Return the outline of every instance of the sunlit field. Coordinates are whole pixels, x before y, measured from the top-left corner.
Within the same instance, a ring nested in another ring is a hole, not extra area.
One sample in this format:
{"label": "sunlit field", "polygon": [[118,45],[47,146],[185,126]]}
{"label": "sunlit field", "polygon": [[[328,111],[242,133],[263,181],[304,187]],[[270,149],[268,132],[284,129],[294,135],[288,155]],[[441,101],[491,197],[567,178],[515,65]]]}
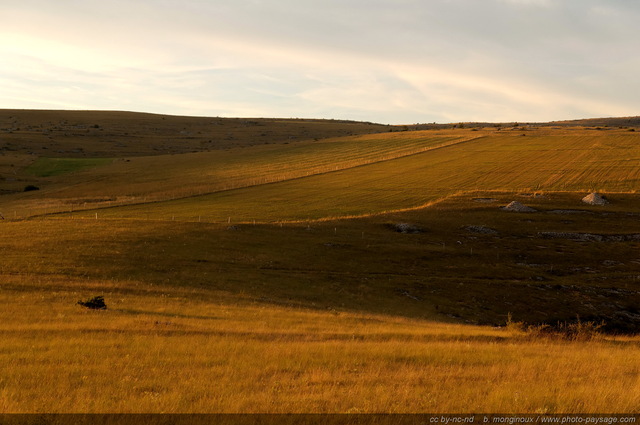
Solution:
{"label": "sunlit field", "polygon": [[260,146],[175,155],[166,155],[112,159],[81,159],[39,158],[25,169],[25,178],[41,177],[36,183],[41,189],[38,194],[28,193],[14,195],[6,200],[7,211],[14,209],[19,216],[85,209],[92,206],[107,207],[123,204],[135,204],[198,196],[204,194],[224,192],[234,189],[285,181],[352,168],[411,155],[468,141],[478,137],[476,133],[428,132],[404,132],[391,134],[358,136],[307,142]]}
{"label": "sunlit field", "polygon": [[520,192],[535,191],[634,192],[639,188],[640,170],[636,165],[640,159],[639,135],[627,132],[614,132],[610,134],[594,131],[561,132],[557,135],[541,130],[542,134],[529,133],[524,137],[519,134],[500,134],[488,136],[405,157],[279,183],[263,185],[180,200],[107,209],[99,213],[106,217],[172,219],[218,221],[227,220],[269,222],[281,220],[300,220],[363,215],[423,206],[458,193],[478,191],[503,191]]}
{"label": "sunlit field", "polygon": [[[638,339],[618,337],[589,342],[526,338],[508,330],[449,324],[388,316],[279,307],[201,289],[178,290],[175,286],[151,286],[143,282],[77,280],[58,276],[3,276],[2,305],[2,365],[0,408],[3,412],[448,412],[637,412],[640,405],[640,348]],[[110,308],[105,311],[87,311],[74,303],[78,298],[97,291],[104,293]]]}

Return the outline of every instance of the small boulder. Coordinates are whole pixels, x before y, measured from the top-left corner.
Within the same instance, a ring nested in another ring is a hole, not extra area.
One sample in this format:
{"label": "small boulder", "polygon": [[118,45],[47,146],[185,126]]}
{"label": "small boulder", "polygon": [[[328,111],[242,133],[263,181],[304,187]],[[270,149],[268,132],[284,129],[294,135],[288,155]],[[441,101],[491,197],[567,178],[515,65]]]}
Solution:
{"label": "small boulder", "polygon": [[582,202],[591,205],[605,205],[609,203],[605,196],[595,192],[593,192],[583,198],[582,197]]}
{"label": "small boulder", "polygon": [[473,233],[486,234],[495,235],[499,233],[494,229],[485,226],[479,225],[467,225],[469,226],[464,226],[464,229],[468,231]]}
{"label": "small boulder", "polygon": [[399,233],[410,234],[414,234],[423,233],[424,229],[414,224],[406,223],[397,223],[389,225],[390,228]]}
{"label": "small boulder", "polygon": [[501,208],[504,209],[502,210],[513,212],[535,212],[538,211],[530,207],[524,205],[517,201],[513,201],[506,206]]}

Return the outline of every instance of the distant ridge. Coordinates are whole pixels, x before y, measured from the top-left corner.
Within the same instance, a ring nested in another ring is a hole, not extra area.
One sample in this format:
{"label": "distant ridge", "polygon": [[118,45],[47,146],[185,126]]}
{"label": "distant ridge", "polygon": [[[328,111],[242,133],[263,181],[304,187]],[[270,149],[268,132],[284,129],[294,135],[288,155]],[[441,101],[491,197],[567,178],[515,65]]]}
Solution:
{"label": "distant ridge", "polygon": [[621,127],[640,127],[640,116],[634,116],[632,117],[621,117],[599,118],[580,119],[576,120],[553,121],[546,124],[550,125],[571,126],[598,126]]}
{"label": "distant ridge", "polygon": [[506,128],[513,127],[525,127],[529,126],[542,127],[606,127],[629,128],[640,128],[640,116],[634,116],[630,117],[589,118],[585,119],[563,120],[544,122],[525,121],[491,122],[463,122],[441,123],[422,123],[404,126],[407,130],[423,130],[436,129],[459,128],[475,128],[498,127]]}
{"label": "distant ridge", "polygon": [[7,152],[52,157],[108,157],[177,154],[234,148],[265,144],[286,143],[385,132],[389,132],[390,126],[372,123],[342,120],[283,118],[243,118],[197,117],[118,111],[41,110],[0,109],[0,153]]}

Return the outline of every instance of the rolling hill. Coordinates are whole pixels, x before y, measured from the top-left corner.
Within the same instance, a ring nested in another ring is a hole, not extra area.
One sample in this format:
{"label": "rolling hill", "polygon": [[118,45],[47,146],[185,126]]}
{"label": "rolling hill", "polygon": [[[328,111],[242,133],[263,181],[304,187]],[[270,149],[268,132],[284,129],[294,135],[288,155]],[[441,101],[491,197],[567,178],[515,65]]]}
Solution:
{"label": "rolling hill", "polygon": [[[0,377],[0,409],[4,412],[498,412],[639,412],[640,244],[640,133],[625,128],[580,126],[460,126],[427,130],[340,121],[195,118],[123,113],[41,111],[3,111],[0,164],[0,300],[5,307],[0,315],[0,359],[10,367]],[[76,302],[102,294],[109,308],[92,312]],[[594,190],[607,196],[607,206],[587,205],[580,200]],[[528,213],[510,212],[502,208],[515,199],[535,210]]]}

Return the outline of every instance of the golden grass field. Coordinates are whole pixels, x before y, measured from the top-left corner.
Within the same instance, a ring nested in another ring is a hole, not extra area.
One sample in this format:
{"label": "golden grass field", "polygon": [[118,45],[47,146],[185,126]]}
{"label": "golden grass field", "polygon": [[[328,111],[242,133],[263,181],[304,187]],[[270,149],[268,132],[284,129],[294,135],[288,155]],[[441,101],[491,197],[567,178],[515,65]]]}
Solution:
{"label": "golden grass field", "polygon": [[[238,139],[239,145],[199,152],[149,155],[124,156],[95,154],[69,159],[4,150],[0,156],[1,187],[0,256],[0,413],[86,412],[363,413],[486,413],[640,413],[640,256],[634,235],[640,234],[638,180],[639,135],[626,129],[558,128],[543,127],[400,131],[381,126],[379,134],[316,137],[266,145]],[[607,322],[600,332],[586,332],[573,337],[557,332],[543,332],[540,323],[574,322],[578,315],[584,324]],[[592,190],[605,192],[612,204],[588,207],[579,200]],[[523,215],[498,208],[515,199],[539,211]],[[108,310],[92,311],[76,302],[102,294]],[[399,223],[408,223],[420,232],[408,235],[395,231]],[[565,235],[599,234],[601,243]],[[127,150],[140,153],[131,132]],[[39,185],[40,191],[20,192],[25,184]],[[85,121],[107,124],[88,112]],[[34,128],[44,123],[22,116]],[[112,128],[127,127],[112,116]]]}
{"label": "golden grass field", "polygon": [[[319,311],[265,305],[204,289],[178,289],[174,286],[149,286],[146,282],[77,280],[64,276],[5,276],[2,294],[2,372],[1,411],[8,412],[247,412],[251,413],[328,412],[372,413],[377,412],[502,412],[568,413],[637,412],[640,401],[640,356],[637,338],[618,337],[586,342],[528,338],[507,330],[371,314]],[[103,312],[86,311],[73,304],[77,298],[94,290],[105,294],[111,308]]]}
{"label": "golden grass field", "polygon": [[49,175],[56,172],[56,166],[61,167],[59,158],[39,158],[23,171],[27,177],[42,176],[36,183],[43,187],[40,193],[19,193],[8,196],[5,204],[7,211],[14,209],[18,215],[34,215],[59,211],[66,211],[123,204],[137,204],[170,199],[177,199],[290,180],[373,164],[465,142],[478,136],[471,134],[453,134],[449,132],[421,133],[408,133],[356,136],[312,142],[262,146],[210,152],[115,159],[96,165],[97,159],[73,159],[72,166],[85,166],[85,170]]}
{"label": "golden grass field", "polygon": [[[197,220],[220,222],[224,220],[270,222],[285,220],[300,220],[363,215],[424,206],[457,193],[476,191],[510,191],[514,192],[545,191],[562,192],[595,191],[633,193],[638,186],[640,169],[635,165],[640,158],[636,134],[620,131],[603,136],[601,132],[573,130],[555,133],[548,130],[541,130],[523,138],[520,134],[488,135],[410,155],[330,172],[319,172],[305,179],[293,178],[267,185],[253,185],[233,191],[224,190],[207,195],[155,203],[151,206],[140,204],[100,211],[103,217]],[[367,139],[385,137],[390,139],[430,141],[428,131],[405,134],[366,136]]]}

